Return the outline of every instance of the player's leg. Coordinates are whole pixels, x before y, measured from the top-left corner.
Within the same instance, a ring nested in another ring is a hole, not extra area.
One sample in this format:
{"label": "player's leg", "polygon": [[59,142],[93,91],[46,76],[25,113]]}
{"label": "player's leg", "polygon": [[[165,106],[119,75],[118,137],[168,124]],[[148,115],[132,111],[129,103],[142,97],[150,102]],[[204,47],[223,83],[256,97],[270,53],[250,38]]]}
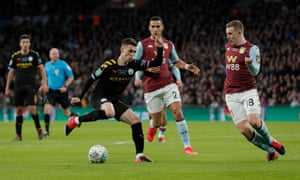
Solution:
{"label": "player's leg", "polygon": [[53,107],[56,103],[55,95],[53,91],[52,90],[48,90],[50,91],[44,96],[44,119],[45,129],[44,136],[47,137],[49,136],[50,130],[49,132],[50,126],[50,116],[51,112],[53,109]]}
{"label": "player's leg", "polygon": [[240,93],[234,93],[236,94],[225,95],[227,105],[231,112],[233,122],[239,130],[242,135],[250,142],[256,146],[272,155],[275,159],[270,159],[272,160],[276,160],[275,156],[279,156],[275,154],[275,149],[269,146],[268,142],[258,133],[254,130],[250,123],[249,124],[247,113],[246,115],[246,110],[242,104],[241,106],[242,98],[242,94]]}
{"label": "player's leg", "polygon": [[49,132],[50,126],[50,115],[53,108],[54,107],[50,104],[46,103],[44,106],[44,117],[45,129],[44,136],[47,137],[50,135],[50,130]]}
{"label": "player's leg", "polygon": [[71,116],[78,115],[75,113],[70,111],[70,107],[71,105],[68,98],[68,92],[64,92],[66,93],[59,93],[59,95],[57,101],[61,106],[62,108],[62,110],[65,116],[69,117]]}
{"label": "player's leg", "polygon": [[195,155],[198,153],[193,150],[191,145],[189,132],[188,130],[188,126],[181,110],[181,103],[179,102],[174,102],[168,106],[173,116],[176,120],[176,124],[178,132],[179,135],[184,146],[184,152],[189,155]]}
{"label": "player's leg", "polygon": [[256,132],[262,136],[267,143],[269,145],[274,148],[277,152],[284,156],[285,152],[285,149],[283,145],[279,142],[273,138],[272,138],[266,125],[261,119],[261,108],[258,94],[257,90],[251,90],[243,93],[243,98],[245,101],[244,106],[246,110],[248,121],[252,127],[256,130]]}
{"label": "player's leg", "polygon": [[14,141],[22,141],[22,131],[23,119],[23,115],[24,107],[22,106],[16,106],[16,124],[15,122],[16,137],[15,136]]}
{"label": "player's leg", "polygon": [[190,141],[190,137],[187,124],[181,109],[181,101],[180,94],[178,88],[179,87],[175,84],[170,84],[163,88],[164,94],[164,98],[163,96],[164,102],[169,108],[173,116],[176,121],[177,129],[183,143],[184,147],[184,152],[187,154],[192,155],[196,155],[197,153],[192,148]]}
{"label": "player's leg", "polygon": [[154,162],[144,155],[144,136],[142,128],[142,125],[140,120],[136,115],[131,109],[127,109],[120,115],[122,116],[119,115],[125,107],[125,105],[118,105],[118,109],[116,113],[116,119],[119,119],[124,122],[130,125],[131,127],[132,134],[132,138],[134,142],[135,146],[136,154],[135,162]]}
{"label": "player's leg", "polygon": [[16,109],[16,124],[15,122],[16,138],[15,136],[14,141],[22,141],[22,133],[23,115],[24,106],[25,97],[23,92],[22,91],[21,87],[17,86],[15,88],[14,98]]}
{"label": "player's leg", "polygon": [[144,97],[147,107],[147,109],[150,115],[151,119],[147,131],[147,140],[150,142],[152,142],[156,133],[157,128],[161,126],[162,113],[164,104],[163,101],[163,100],[159,90],[148,93],[146,93],[145,92]]}
{"label": "player's leg", "polygon": [[68,136],[74,128],[78,127],[81,123],[85,122],[89,122],[98,121],[96,120],[111,118],[115,116],[115,110],[113,104],[105,98],[99,98],[101,99],[96,99],[92,100],[92,104],[95,109],[93,111],[81,116],[74,115],[69,117],[69,121],[68,122],[65,126],[65,134]]}
{"label": "player's leg", "polygon": [[37,129],[38,137],[40,140],[43,139],[43,134],[39,119],[39,116],[37,112],[37,91],[35,87],[27,86],[26,85],[26,90],[24,91],[25,95],[25,101],[27,106],[28,104],[28,110],[31,115],[35,125],[36,131]]}
{"label": "player's leg", "polygon": [[165,141],[165,135],[167,128],[167,122],[168,124],[166,111],[166,107],[165,105],[162,113],[161,126],[159,127],[159,131],[158,138],[159,142],[160,142],[164,143]]}
{"label": "player's leg", "polygon": [[37,129],[38,139],[41,139],[39,140],[43,139],[43,134],[39,119],[39,116],[37,112],[36,105],[28,105],[28,108],[29,112],[31,115],[35,125],[36,131]]}

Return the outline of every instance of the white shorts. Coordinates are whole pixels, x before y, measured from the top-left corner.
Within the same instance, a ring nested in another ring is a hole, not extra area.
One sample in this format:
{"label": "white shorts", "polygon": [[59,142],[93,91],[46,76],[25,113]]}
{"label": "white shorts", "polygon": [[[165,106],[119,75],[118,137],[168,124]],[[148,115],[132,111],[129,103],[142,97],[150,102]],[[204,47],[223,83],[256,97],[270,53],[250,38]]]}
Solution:
{"label": "white shorts", "polygon": [[179,91],[177,85],[174,83],[167,85],[164,87],[151,92],[147,93],[144,94],[144,98],[146,103],[148,112],[151,113],[155,113],[159,112],[163,110],[164,105],[168,106],[173,103],[176,102],[181,102],[181,99]]}
{"label": "white shorts", "polygon": [[226,94],[225,97],[226,103],[232,115],[232,119],[235,124],[237,124],[242,121],[248,119],[246,115],[253,114],[259,114],[260,116],[261,111],[261,107],[257,89],[253,89],[249,90],[237,93],[230,94]]}

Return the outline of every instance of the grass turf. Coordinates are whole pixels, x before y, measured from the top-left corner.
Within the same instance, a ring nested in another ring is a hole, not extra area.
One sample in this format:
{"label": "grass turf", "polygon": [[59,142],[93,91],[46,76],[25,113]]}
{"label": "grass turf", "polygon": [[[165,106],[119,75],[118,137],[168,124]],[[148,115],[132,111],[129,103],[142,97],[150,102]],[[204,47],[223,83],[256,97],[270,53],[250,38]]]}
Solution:
{"label": "grass turf", "polygon": [[[127,124],[113,121],[101,121],[83,124],[80,128],[74,130],[67,138],[64,134],[64,122],[51,122],[51,136],[39,141],[32,121],[25,121],[23,125],[23,142],[12,142],[14,135],[14,122],[0,122],[0,179],[7,179],[73,179],[165,179],[235,179],[289,179],[300,179],[300,122],[266,122],[272,135],[282,142],[286,146],[287,153],[276,161],[270,162],[265,161],[266,152],[259,149],[245,140],[239,133],[232,122],[188,122],[192,146],[199,153],[196,157],[183,154],[183,147],[176,128],[175,122],[169,122],[166,138],[166,143],[158,143],[157,138],[151,143],[145,142],[145,154],[155,161],[151,163],[134,163],[135,153],[134,145],[131,139],[131,130]],[[88,161],[87,154],[90,147],[95,144],[103,145],[108,149],[109,159],[103,164],[93,164]],[[143,125],[145,134],[146,132],[148,121],[144,121]]]}

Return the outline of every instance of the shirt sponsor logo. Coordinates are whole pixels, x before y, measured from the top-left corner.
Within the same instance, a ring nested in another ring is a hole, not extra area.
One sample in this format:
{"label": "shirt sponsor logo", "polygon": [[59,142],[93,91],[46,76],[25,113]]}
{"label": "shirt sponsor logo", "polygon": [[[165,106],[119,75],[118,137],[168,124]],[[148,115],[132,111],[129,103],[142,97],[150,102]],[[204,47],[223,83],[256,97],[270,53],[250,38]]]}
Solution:
{"label": "shirt sponsor logo", "polygon": [[235,63],[237,58],[237,56],[227,56],[227,61],[230,63]]}
{"label": "shirt sponsor logo", "polygon": [[244,54],[246,49],[245,47],[241,47],[239,50],[240,55],[241,54]]}

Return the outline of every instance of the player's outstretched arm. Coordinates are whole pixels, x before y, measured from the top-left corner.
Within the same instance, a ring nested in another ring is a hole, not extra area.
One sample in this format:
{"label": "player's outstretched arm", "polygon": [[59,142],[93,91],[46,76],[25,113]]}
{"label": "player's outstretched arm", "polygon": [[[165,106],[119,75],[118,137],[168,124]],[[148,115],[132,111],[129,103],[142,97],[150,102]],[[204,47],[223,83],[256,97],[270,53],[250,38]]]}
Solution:
{"label": "player's outstretched arm", "polygon": [[176,67],[180,68],[181,69],[185,69],[191,72],[192,72],[197,75],[198,73],[199,75],[200,70],[197,66],[192,63],[193,64],[188,64],[181,60],[180,60],[175,63]]}

